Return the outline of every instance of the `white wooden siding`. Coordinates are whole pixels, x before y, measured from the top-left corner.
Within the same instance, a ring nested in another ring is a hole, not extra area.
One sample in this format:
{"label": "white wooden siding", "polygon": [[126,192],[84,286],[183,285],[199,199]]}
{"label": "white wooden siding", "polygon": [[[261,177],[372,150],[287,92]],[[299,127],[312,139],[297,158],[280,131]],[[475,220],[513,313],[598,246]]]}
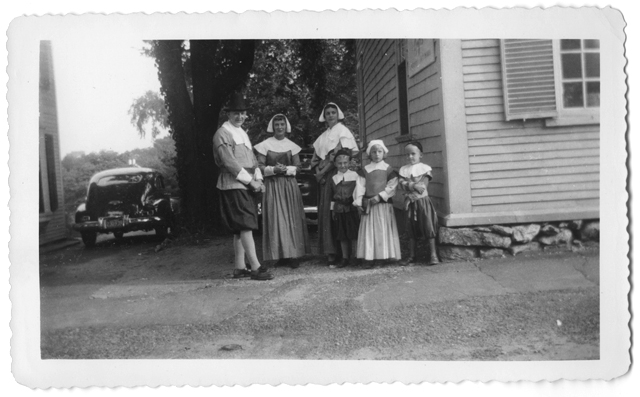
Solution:
{"label": "white wooden siding", "polygon": [[[403,152],[405,143],[397,140],[400,135],[399,110],[398,111],[397,41],[389,39],[375,39],[373,40],[356,40],[357,52],[361,58],[361,84],[363,95],[362,101],[364,114],[362,119],[364,124],[362,131],[366,132],[366,142],[375,139],[382,139],[390,150],[386,161],[397,169],[406,164]],[[439,69],[436,62],[407,79],[407,98],[409,126],[410,134],[423,144],[425,155],[423,160],[433,168],[434,179],[430,183],[429,192],[436,207],[440,213],[446,214],[446,207],[444,189],[445,179],[442,136],[443,126],[440,117],[441,111],[439,107],[442,99]]]}
{"label": "white wooden siding", "polygon": [[462,40],[462,58],[467,131],[468,139],[472,211],[476,213],[491,212],[557,210],[580,207],[589,208],[599,208],[599,125],[554,128],[546,127],[542,119],[506,121],[505,117],[502,80],[500,65],[500,40]]}
{"label": "white wooden siding", "polygon": [[[54,157],[58,202],[58,209],[51,213],[47,214],[48,221],[41,231],[39,238],[39,244],[43,244],[62,239],[68,236],[66,225],[64,206],[64,199],[60,152],[54,72],[51,46],[50,42],[41,42],[40,55],[44,59],[40,64],[41,68],[40,73],[44,74],[44,78],[49,79],[49,84],[48,89],[40,89],[39,96],[39,107],[40,115],[39,124],[40,144],[44,147],[45,141],[44,134],[48,134],[52,135],[54,144]],[[48,201],[48,190],[46,170],[46,157],[43,157],[45,150],[40,150],[40,162],[42,169],[42,182],[45,193],[45,202]],[[49,203],[47,202],[44,207],[49,209]]]}

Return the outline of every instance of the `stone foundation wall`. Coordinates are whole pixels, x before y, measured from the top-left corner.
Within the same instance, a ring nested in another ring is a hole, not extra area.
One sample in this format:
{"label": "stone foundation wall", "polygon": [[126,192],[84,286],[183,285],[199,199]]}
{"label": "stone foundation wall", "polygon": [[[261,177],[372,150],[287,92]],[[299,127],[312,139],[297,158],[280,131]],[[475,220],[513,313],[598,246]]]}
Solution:
{"label": "stone foundation wall", "polygon": [[580,250],[587,246],[597,246],[599,241],[599,220],[574,220],[562,222],[536,223],[513,225],[496,225],[465,228],[458,228],[440,227],[438,235],[438,251],[441,261],[474,260],[480,258],[487,258],[502,257],[507,254],[514,255],[527,251],[556,250]]}

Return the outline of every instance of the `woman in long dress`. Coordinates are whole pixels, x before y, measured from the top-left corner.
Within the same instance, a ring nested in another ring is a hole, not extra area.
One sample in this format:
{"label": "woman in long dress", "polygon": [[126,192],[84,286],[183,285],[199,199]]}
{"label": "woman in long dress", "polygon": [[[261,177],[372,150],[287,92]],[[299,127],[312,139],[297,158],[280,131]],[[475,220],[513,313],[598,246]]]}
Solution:
{"label": "woman in long dress", "polygon": [[287,265],[296,269],[299,265],[299,258],[308,253],[308,235],[302,197],[295,176],[300,164],[299,153],[301,149],[298,145],[285,137],[286,133],[291,133],[291,127],[287,118],[281,114],[276,114],[271,120],[266,131],[275,135],[255,146],[259,167],[262,172],[266,191],[262,201],[263,239],[263,261],[277,261],[276,266]]}
{"label": "woman in long dress", "polygon": [[318,210],[319,253],[326,255],[330,265],[336,261],[337,245],[332,232],[330,204],[331,200],[330,183],[328,183],[336,172],[333,162],[335,153],[341,149],[350,149],[354,156],[359,150],[358,145],[351,131],[339,121],[345,118],[340,108],[334,103],[330,101],[323,109],[319,118],[319,122],[325,122],[328,128],[325,132],[320,135],[314,143],[314,156],[312,160],[312,166],[317,166],[316,177],[319,183],[318,189],[319,193]]}

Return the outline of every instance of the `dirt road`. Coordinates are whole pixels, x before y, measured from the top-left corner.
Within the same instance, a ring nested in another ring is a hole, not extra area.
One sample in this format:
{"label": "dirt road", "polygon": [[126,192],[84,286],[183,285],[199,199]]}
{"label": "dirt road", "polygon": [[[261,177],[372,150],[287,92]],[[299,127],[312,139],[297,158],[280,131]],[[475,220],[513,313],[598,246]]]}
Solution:
{"label": "dirt road", "polygon": [[77,245],[41,256],[41,321],[43,358],[263,358],[332,359],[455,360],[515,360],[598,359],[599,355],[599,263],[597,250],[574,253],[548,253],[491,260],[403,268],[393,265],[371,270],[359,268],[330,269],[317,257],[309,257],[299,269],[277,268],[275,280],[264,282],[230,279],[233,254],[229,238],[196,239],[189,245],[172,244],[156,253],[158,242],[153,235],[140,234],[117,241],[108,238],[92,249]]}

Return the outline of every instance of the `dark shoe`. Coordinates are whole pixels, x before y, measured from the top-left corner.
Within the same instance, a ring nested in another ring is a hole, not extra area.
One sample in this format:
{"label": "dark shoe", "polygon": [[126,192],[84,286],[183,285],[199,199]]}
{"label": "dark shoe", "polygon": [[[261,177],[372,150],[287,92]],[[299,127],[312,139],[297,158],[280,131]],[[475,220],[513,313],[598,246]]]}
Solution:
{"label": "dark shoe", "polygon": [[431,238],[428,240],[429,246],[430,256],[428,261],[427,266],[431,266],[440,263],[440,262],[437,255],[437,249],[436,245],[435,238]]}
{"label": "dark shoe", "polygon": [[403,260],[399,261],[399,265],[402,266],[409,266],[415,263],[415,257],[409,257]]}
{"label": "dark shoe", "polygon": [[335,263],[336,259],[336,255],[334,254],[328,254],[327,256],[327,260],[330,265]]}
{"label": "dark shoe", "polygon": [[233,276],[234,280],[235,279],[245,278],[251,276],[251,272],[249,269],[245,268],[246,269],[234,269]]}
{"label": "dark shoe", "polygon": [[376,262],[374,261],[365,260],[364,268],[367,269],[374,269],[376,266]]}
{"label": "dark shoe", "polygon": [[299,260],[295,258],[294,259],[290,259],[289,263],[289,267],[292,269],[296,269],[299,268],[300,264]]}
{"label": "dark shoe", "polygon": [[441,263],[438,258],[436,254],[435,253],[431,255],[430,254],[429,262],[428,260],[427,266],[430,266],[435,265]]}
{"label": "dark shoe", "polygon": [[349,265],[349,261],[346,259],[342,259],[340,263],[337,267],[339,268],[343,268],[348,266]]}
{"label": "dark shoe", "polygon": [[270,273],[266,267],[261,266],[257,271],[251,271],[251,279],[254,280],[258,280],[263,281],[270,280],[274,278],[273,274]]}
{"label": "dark shoe", "polygon": [[358,263],[359,262],[357,258],[355,257],[353,257],[349,259],[349,265],[352,266],[356,266]]}

